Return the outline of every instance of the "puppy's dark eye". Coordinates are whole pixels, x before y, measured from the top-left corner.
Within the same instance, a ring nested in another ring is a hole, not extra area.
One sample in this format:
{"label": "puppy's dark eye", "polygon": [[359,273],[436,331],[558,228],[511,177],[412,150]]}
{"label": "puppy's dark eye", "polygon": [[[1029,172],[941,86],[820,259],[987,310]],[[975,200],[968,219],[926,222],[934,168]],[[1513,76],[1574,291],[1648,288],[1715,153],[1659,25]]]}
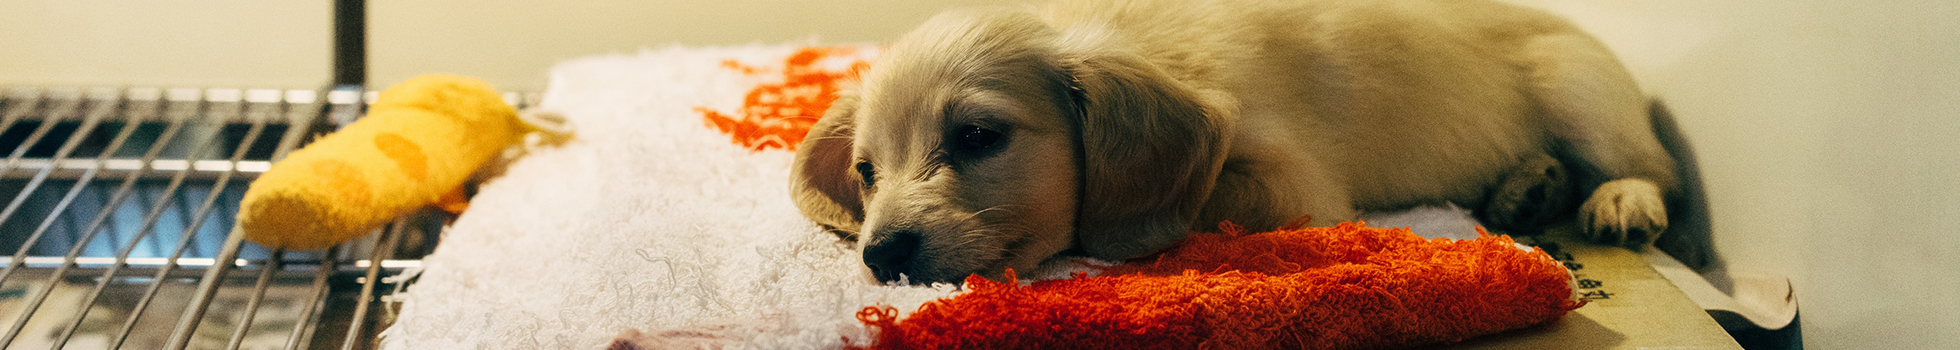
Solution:
{"label": "puppy's dark eye", "polygon": [[871,188],[873,186],[875,179],[875,170],[872,164],[867,161],[860,161],[854,166],[861,177],[863,187],[867,189]]}
{"label": "puppy's dark eye", "polygon": [[955,134],[958,138],[957,143],[961,150],[971,152],[983,152],[993,147],[999,143],[1004,136],[1001,132],[991,129],[975,125],[968,125],[957,130]]}

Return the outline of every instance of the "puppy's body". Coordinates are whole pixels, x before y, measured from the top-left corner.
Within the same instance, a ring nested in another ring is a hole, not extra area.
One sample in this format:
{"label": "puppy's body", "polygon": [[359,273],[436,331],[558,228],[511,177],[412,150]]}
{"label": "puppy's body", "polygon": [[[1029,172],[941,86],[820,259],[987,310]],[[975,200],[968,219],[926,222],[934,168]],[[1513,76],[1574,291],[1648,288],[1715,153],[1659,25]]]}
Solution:
{"label": "puppy's body", "polygon": [[951,281],[970,273],[996,274],[1004,268],[1026,269],[1071,245],[1103,259],[1126,259],[1153,253],[1195,229],[1207,229],[1228,220],[1260,231],[1304,217],[1319,226],[1352,219],[1357,212],[1448,202],[1483,208],[1495,188],[1517,180],[1517,168],[1557,155],[1601,179],[1583,187],[1601,186],[1581,208],[1581,218],[1602,241],[1649,240],[1666,224],[1660,196],[1674,183],[1673,163],[1649,130],[1646,99],[1606,49],[1565,22],[1535,11],[1484,1],[1060,1],[1036,11],[961,12],[938,16],[894,45],[865,77],[863,90],[830,114],[800,150],[796,186],[800,206],[813,220],[863,236],[867,263],[882,280]]}

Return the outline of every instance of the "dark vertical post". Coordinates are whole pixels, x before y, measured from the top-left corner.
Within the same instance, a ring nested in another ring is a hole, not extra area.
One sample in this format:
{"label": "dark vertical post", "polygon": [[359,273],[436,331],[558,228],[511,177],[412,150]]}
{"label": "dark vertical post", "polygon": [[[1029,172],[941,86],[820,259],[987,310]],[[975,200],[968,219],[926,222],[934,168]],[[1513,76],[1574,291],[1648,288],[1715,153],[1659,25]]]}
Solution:
{"label": "dark vertical post", "polygon": [[364,85],[366,80],[366,46],[365,25],[366,21],[365,0],[334,0],[334,51],[333,64],[334,76],[333,81],[335,85]]}

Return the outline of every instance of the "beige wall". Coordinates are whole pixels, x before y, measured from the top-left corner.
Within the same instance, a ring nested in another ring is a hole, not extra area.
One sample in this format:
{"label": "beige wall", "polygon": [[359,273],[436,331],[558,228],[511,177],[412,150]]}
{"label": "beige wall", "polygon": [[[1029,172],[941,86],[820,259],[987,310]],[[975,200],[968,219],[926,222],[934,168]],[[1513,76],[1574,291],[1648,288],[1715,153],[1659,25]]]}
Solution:
{"label": "beige wall", "polygon": [[[443,72],[478,76],[506,89],[541,90],[546,70],[555,62],[571,58],[672,45],[729,45],[818,41],[828,43],[889,41],[936,12],[953,7],[1011,2],[998,0],[962,0],[716,1],[712,0],[608,1],[431,0],[369,2],[369,78],[374,85],[385,86],[419,74]],[[331,80],[331,1],[162,0],[154,1],[96,1],[0,0],[0,85],[139,85],[312,88]]]}
{"label": "beige wall", "polygon": [[505,88],[542,89],[548,66],[563,59],[606,53],[626,53],[673,44],[708,45],[775,44],[816,40],[824,43],[879,42],[890,41],[928,17],[950,7],[999,2],[979,0],[948,0],[728,1],[706,0],[645,1],[569,1],[551,2],[508,0],[436,0],[432,1],[374,1],[370,5],[370,80],[377,85],[392,84],[417,74],[443,72],[483,77]]}
{"label": "beige wall", "polygon": [[330,1],[170,0],[114,1],[0,0],[0,84],[85,86],[128,85],[224,87],[317,88],[330,81]]}
{"label": "beige wall", "polygon": [[1960,20],[1960,1],[1876,1],[1516,0],[1543,5],[1590,28],[1618,51],[1652,92],[1667,100],[1699,152],[1713,211],[1718,246],[1737,270],[1778,272],[1795,279],[1807,345],[1821,349],[1949,349],[1960,336],[1960,228],[1960,111]]}

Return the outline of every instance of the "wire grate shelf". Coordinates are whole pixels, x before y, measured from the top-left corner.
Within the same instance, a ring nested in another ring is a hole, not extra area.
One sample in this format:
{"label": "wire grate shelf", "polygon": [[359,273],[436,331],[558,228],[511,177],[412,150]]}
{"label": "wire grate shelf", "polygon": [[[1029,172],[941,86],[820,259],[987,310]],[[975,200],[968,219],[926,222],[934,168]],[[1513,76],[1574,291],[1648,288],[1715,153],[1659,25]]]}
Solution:
{"label": "wire grate shelf", "polygon": [[[388,303],[376,303],[398,287],[437,241],[444,215],[430,211],[400,218],[376,234],[324,251],[280,251],[245,243],[233,227],[238,204],[251,179],[314,135],[355,120],[375,95],[354,86],[317,90],[112,88],[66,89],[20,87],[0,89],[0,151],[8,152],[0,171],[0,244],[7,265],[0,269],[0,322],[7,322],[0,343],[8,349],[354,349],[371,347],[374,333],[393,318]],[[506,99],[522,108],[529,96],[506,94]]]}

